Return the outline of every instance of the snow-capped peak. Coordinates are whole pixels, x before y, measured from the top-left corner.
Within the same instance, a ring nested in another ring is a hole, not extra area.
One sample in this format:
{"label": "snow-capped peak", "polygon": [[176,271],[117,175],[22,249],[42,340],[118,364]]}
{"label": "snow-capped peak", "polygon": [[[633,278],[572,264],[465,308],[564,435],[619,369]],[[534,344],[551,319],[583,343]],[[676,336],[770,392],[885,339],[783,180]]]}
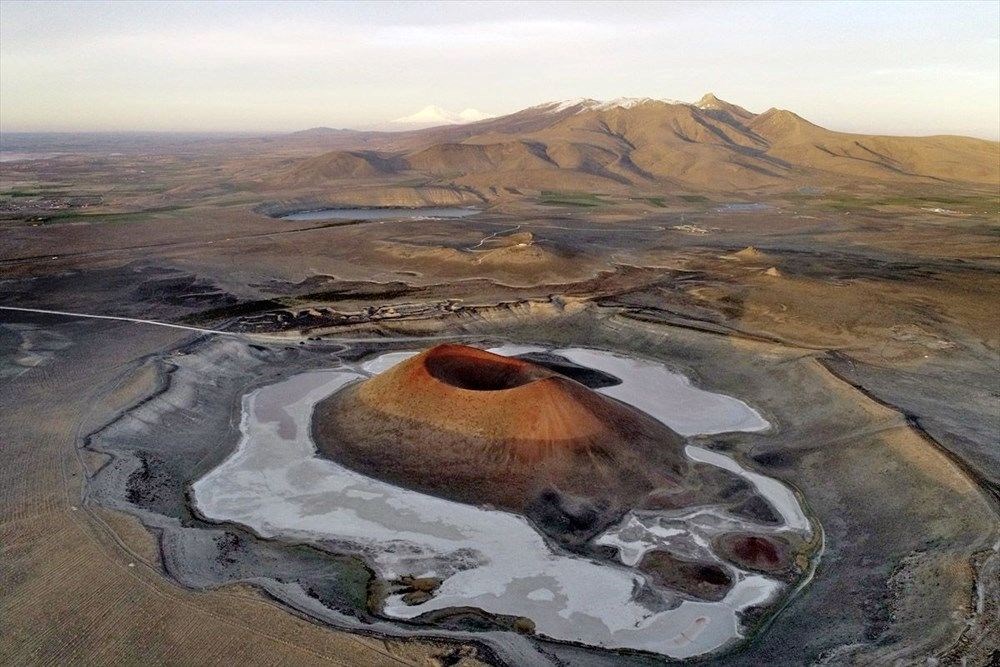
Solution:
{"label": "snow-capped peak", "polygon": [[391,123],[398,124],[431,126],[436,125],[461,124],[475,122],[494,117],[496,115],[487,113],[471,108],[467,108],[460,112],[452,112],[435,105],[428,105],[416,113],[392,120]]}
{"label": "snow-capped peak", "polygon": [[597,100],[581,97],[558,101],[551,101],[532,107],[536,109],[542,110],[548,113],[557,113],[579,106],[587,108],[591,105],[601,103]]}
{"label": "snow-capped peak", "polygon": [[629,109],[651,103],[658,102],[671,104],[676,102],[665,100],[658,100],[647,97],[619,97],[606,102],[603,102],[593,107],[594,110],[608,110],[616,108]]}
{"label": "snow-capped peak", "polygon": [[534,107],[549,113],[557,113],[578,107],[577,113],[585,111],[605,111],[617,108],[630,109],[650,103],[659,103],[672,105],[689,104],[675,100],[669,99],[657,99],[646,97],[620,97],[608,101],[604,101],[587,98],[577,98],[561,101],[548,102]]}
{"label": "snow-capped peak", "polygon": [[489,119],[494,117],[497,115],[483,112],[473,108],[467,108],[458,113],[459,122],[476,122]]}

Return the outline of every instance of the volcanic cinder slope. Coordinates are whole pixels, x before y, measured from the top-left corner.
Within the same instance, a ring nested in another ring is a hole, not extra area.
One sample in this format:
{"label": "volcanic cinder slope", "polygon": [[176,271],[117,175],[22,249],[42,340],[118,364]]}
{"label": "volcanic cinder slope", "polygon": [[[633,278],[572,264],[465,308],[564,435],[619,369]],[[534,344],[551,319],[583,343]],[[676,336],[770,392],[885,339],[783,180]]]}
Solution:
{"label": "volcanic cinder slope", "polygon": [[684,455],[681,437],[652,417],[598,393],[565,376],[537,364],[460,345],[445,344],[426,351],[377,376],[332,396],[317,407],[312,428],[321,451],[345,466],[399,485],[464,502],[493,505],[529,515],[558,538],[590,536],[626,509],[638,505],[661,508],[686,505],[703,494],[718,499],[717,489],[734,481],[708,468],[690,466]]}

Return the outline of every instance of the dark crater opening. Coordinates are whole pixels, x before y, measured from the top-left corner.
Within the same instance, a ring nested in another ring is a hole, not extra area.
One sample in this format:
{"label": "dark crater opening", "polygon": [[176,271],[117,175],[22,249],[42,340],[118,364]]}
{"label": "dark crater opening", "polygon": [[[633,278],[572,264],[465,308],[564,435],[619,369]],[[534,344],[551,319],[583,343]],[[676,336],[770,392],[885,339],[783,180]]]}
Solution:
{"label": "dark crater opening", "polygon": [[458,388],[477,391],[498,391],[511,389],[528,383],[545,376],[539,370],[523,362],[497,357],[475,354],[459,350],[441,350],[427,356],[425,360],[425,366],[430,375],[439,381]]}

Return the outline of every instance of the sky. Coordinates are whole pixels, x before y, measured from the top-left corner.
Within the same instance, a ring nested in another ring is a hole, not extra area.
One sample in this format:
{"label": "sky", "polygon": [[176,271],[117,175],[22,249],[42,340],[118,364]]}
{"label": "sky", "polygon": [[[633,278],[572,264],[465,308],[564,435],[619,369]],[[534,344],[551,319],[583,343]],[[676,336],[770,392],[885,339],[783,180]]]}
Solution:
{"label": "sky", "polygon": [[432,104],[456,112],[470,107],[499,115],[548,101],[580,97],[603,99],[627,96],[696,100],[708,91],[758,113],[772,107],[789,109],[822,126],[844,131],[909,135],[954,134],[1000,139],[1000,2],[639,2],[635,3],[399,2],[20,2],[0,0],[0,131],[290,131],[319,126],[373,128]]}

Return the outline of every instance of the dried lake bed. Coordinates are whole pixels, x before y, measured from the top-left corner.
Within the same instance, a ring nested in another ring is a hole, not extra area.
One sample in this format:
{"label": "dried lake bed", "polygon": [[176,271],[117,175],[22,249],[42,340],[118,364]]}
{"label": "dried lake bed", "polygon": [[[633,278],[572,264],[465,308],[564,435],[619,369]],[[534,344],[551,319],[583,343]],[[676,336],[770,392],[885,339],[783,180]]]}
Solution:
{"label": "dried lake bed", "polygon": [[[432,598],[420,604],[407,604],[399,593],[387,597],[381,611],[390,618],[415,618],[434,610],[473,607],[490,613],[530,618],[541,636],[600,647],[641,650],[683,659],[715,650],[741,637],[740,612],[773,601],[784,582],[728,565],[711,551],[710,539],[733,529],[776,534],[793,532],[808,540],[812,529],[793,493],[779,482],[748,471],[724,455],[690,445],[686,451],[691,460],[725,469],[751,482],[782,517],[779,525],[755,524],[709,505],[688,511],[629,513],[621,522],[596,538],[596,543],[618,548],[618,562],[602,562],[558,551],[522,516],[437,498],[372,479],[318,456],[309,432],[314,404],[346,385],[401,361],[413,352],[391,352],[353,368],[302,373],[250,393],[243,400],[240,441],[237,452],[192,485],[191,497],[201,515],[210,520],[243,524],[268,539],[336,544],[362,556],[385,581],[404,577],[439,578],[443,582]],[[502,354],[543,351],[620,378],[622,383],[598,390],[644,410],[683,435],[764,430],[769,424],[742,400],[693,387],[687,378],[658,364],[591,349],[550,349],[534,346],[504,346],[490,350]],[[702,601],[650,585],[634,567],[645,551],[666,548],[725,564],[736,583],[721,601]]]}

